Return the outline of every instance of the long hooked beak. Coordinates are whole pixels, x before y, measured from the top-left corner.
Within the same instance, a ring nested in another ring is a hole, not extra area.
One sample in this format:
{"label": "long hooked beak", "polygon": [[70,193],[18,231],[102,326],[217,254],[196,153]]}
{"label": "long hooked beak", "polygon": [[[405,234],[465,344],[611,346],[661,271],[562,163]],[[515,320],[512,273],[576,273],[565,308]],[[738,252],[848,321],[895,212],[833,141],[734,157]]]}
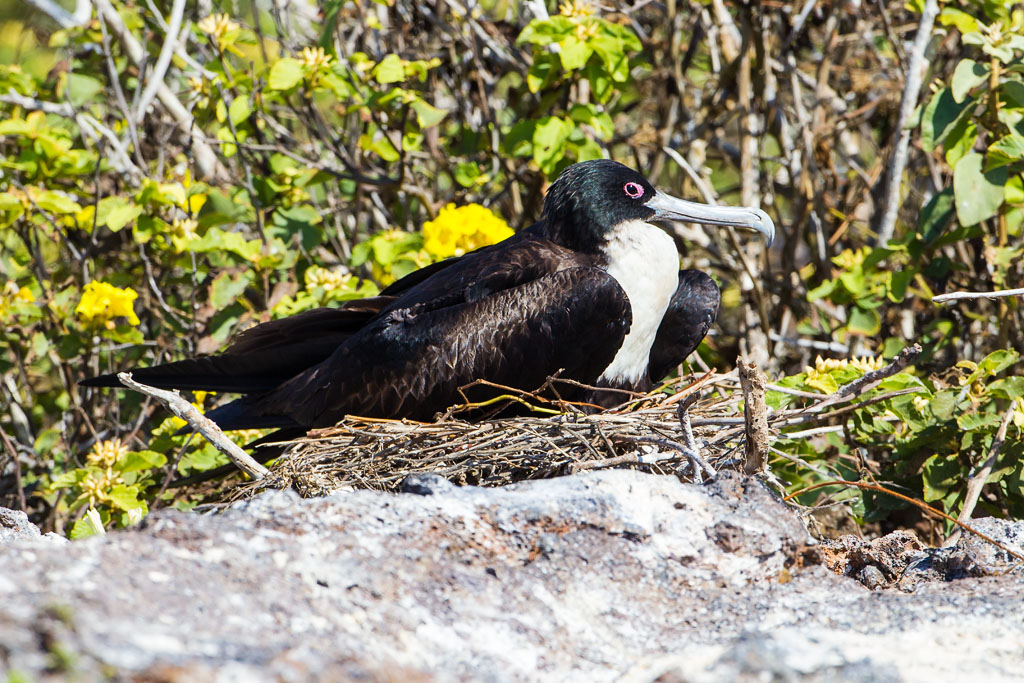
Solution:
{"label": "long hooked beak", "polygon": [[758,208],[715,206],[688,201],[677,198],[657,190],[655,196],[645,204],[656,212],[647,222],[664,221],[676,221],[747,228],[754,230],[764,235],[770,248],[775,236],[775,227],[773,221],[765,212]]}

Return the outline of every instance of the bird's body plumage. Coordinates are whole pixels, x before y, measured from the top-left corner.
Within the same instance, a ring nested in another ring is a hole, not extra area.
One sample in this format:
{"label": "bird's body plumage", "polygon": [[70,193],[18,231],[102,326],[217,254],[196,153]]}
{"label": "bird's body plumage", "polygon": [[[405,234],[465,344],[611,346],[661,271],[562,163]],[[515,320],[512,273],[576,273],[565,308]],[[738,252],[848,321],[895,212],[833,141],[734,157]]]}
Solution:
{"label": "bird's body plumage", "polygon": [[[242,397],[207,414],[224,429],[275,427],[296,431],[333,425],[346,415],[426,419],[462,400],[460,388],[478,379],[526,390],[536,390],[552,373],[584,384],[643,391],[693,351],[718,313],[719,293],[711,277],[697,271],[680,271],[673,241],[647,221],[677,214],[658,207],[675,200],[659,193],[639,174],[614,162],[598,161],[571,166],[550,189],[541,221],[503,242],[417,271],[384,290],[380,296],[307,312],[260,325],[245,332],[222,354],[133,371],[136,381],[164,388],[202,389],[243,393]],[[94,386],[117,386],[116,377],[109,375],[82,382]],[[602,396],[568,388],[569,397],[600,401]]]}

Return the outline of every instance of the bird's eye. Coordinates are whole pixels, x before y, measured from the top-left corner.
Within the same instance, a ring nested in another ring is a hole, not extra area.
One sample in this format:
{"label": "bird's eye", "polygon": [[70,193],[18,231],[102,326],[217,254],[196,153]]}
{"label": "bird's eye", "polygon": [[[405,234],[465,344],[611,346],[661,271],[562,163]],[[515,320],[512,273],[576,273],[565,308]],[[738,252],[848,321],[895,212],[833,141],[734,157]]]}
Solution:
{"label": "bird's eye", "polygon": [[644,195],[644,190],[643,186],[635,182],[627,182],[624,186],[624,192],[631,198],[636,199]]}

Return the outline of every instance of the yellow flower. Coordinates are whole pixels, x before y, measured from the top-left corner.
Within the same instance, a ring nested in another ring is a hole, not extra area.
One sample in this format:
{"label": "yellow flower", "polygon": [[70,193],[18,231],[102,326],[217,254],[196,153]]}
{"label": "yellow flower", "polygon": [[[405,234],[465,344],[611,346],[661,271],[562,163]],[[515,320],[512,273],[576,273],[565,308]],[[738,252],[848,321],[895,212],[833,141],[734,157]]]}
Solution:
{"label": "yellow flower", "polygon": [[576,28],[576,38],[581,42],[585,42],[596,35],[598,31],[598,24],[592,21],[578,24]]}
{"label": "yellow flower", "polygon": [[593,15],[595,10],[592,4],[586,0],[566,0],[560,4],[559,9],[560,14],[571,19],[582,19]]}
{"label": "yellow flower", "polygon": [[101,281],[94,281],[87,284],[79,304],[75,307],[75,312],[84,323],[91,327],[104,327],[111,330],[115,328],[112,318],[122,316],[127,317],[130,325],[138,325],[140,321],[133,309],[133,304],[138,295],[132,288],[122,289]]}
{"label": "yellow flower", "polygon": [[122,443],[120,439],[116,438],[96,443],[86,457],[87,463],[110,469],[118,460],[129,452],[128,446]]}
{"label": "yellow flower", "polygon": [[226,13],[216,13],[206,17],[198,22],[199,29],[219,39],[227,33],[239,29],[239,24],[231,19]]}
{"label": "yellow flower", "polygon": [[866,373],[880,369],[885,365],[884,357],[880,356],[872,358],[872,357],[865,356],[861,358],[855,358],[850,361],[850,365],[866,374]]}
{"label": "yellow flower", "polygon": [[857,250],[847,249],[832,259],[833,263],[845,270],[850,271],[854,270],[862,266],[867,256],[871,250],[868,246]]}
{"label": "yellow flower", "polygon": [[9,314],[12,304],[23,303],[32,303],[34,300],[34,296],[29,288],[25,287],[20,287],[12,280],[7,280],[0,292],[0,319],[4,318]]}
{"label": "yellow flower", "polygon": [[476,203],[460,207],[450,204],[444,207],[433,221],[426,222],[423,226],[424,246],[426,251],[437,258],[445,258],[451,256],[460,256],[470,251],[499,242],[512,236],[513,232],[504,221],[490,210]]}
{"label": "yellow flower", "polygon": [[109,492],[117,486],[126,483],[122,473],[111,470],[109,468],[102,472],[90,471],[81,482],[80,486],[84,494],[88,495],[91,505],[95,505],[99,501],[104,501],[109,499]]}
{"label": "yellow flower", "polygon": [[328,269],[317,266],[312,266],[305,271],[304,279],[307,289],[311,289],[320,287],[328,291],[346,289],[353,278],[352,274],[348,273],[344,274],[332,271]]}
{"label": "yellow flower", "polygon": [[172,229],[174,230],[175,236],[187,241],[198,239],[198,223],[195,219],[189,218],[175,218],[172,224]]}
{"label": "yellow flower", "polygon": [[300,58],[304,65],[311,70],[318,70],[331,64],[333,57],[325,52],[323,48],[318,46],[314,48],[310,47],[304,47],[301,52]]}
{"label": "yellow flower", "polygon": [[227,14],[221,13],[216,13],[206,17],[198,22],[199,29],[213,37],[221,50],[228,46],[225,37],[241,28],[239,24],[231,19]]}

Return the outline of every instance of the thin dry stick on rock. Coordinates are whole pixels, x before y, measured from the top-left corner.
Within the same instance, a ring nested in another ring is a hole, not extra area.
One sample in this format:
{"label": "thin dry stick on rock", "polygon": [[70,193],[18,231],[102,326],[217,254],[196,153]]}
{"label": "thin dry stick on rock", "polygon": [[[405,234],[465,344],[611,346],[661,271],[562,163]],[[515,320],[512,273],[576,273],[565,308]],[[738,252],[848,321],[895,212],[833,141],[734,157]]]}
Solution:
{"label": "thin dry stick on rock", "polygon": [[763,471],[767,460],[770,442],[765,395],[767,380],[754,364],[739,356],[736,361],[744,397],[745,443],[744,472],[749,475]]}
{"label": "thin dry stick on rock", "polygon": [[1004,297],[1019,296],[1024,296],[1024,288],[1019,289],[997,290],[986,292],[954,292],[938,295],[932,298],[932,302],[938,304],[944,304],[953,300],[972,299],[987,298],[991,299]]}
{"label": "thin dry stick on rock", "polygon": [[[982,465],[971,477],[968,483],[964,505],[958,517],[958,523],[967,524],[971,518],[983,488],[986,483],[1005,441],[1008,428],[1016,411],[1015,401],[1006,411],[990,448],[989,455]],[[955,545],[961,535],[961,527],[957,526],[943,544],[943,548]]]}
{"label": "thin dry stick on rock", "polygon": [[269,470],[257,462],[236,444],[228,439],[221,429],[211,420],[202,414],[176,391],[163,390],[138,383],[132,379],[131,373],[118,373],[118,379],[126,387],[157,399],[178,417],[184,420],[220,451],[226,455],[233,463],[255,480],[261,480],[269,474]]}

